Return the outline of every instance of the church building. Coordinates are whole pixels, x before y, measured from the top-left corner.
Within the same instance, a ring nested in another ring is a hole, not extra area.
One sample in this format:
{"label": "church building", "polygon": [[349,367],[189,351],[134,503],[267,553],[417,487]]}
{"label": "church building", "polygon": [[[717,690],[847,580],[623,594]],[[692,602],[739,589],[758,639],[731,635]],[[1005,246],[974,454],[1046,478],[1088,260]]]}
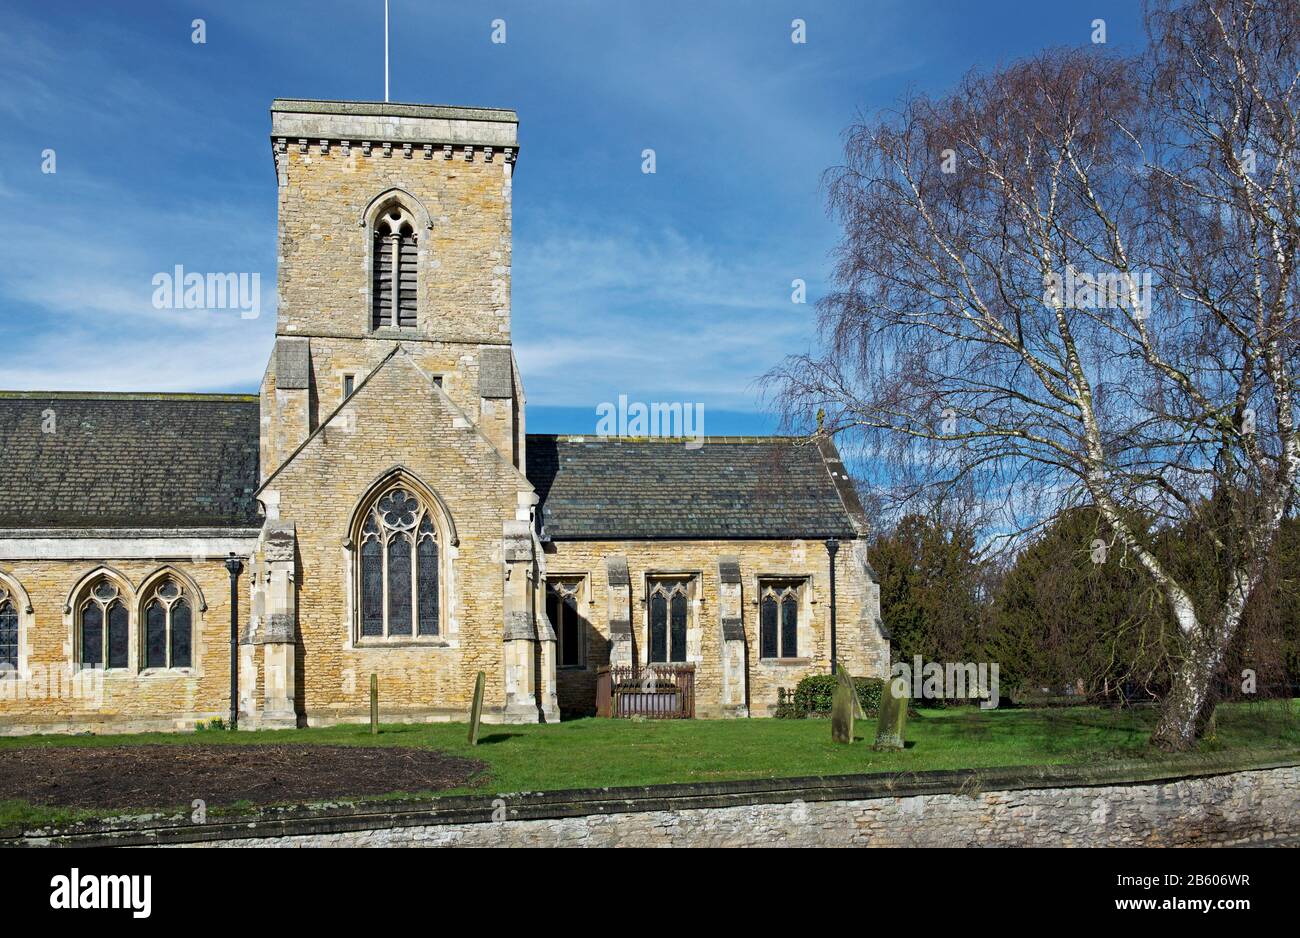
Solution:
{"label": "church building", "polygon": [[[512,185],[520,153],[513,110],[279,99],[271,107],[271,146],[278,203],[278,309],[275,341],[259,395],[0,391],[0,733],[172,730],[231,715],[233,687],[239,728],[291,727],[368,720],[371,675],[376,675],[383,721],[465,720],[479,671],[485,672],[484,720],[540,723],[607,710],[610,689],[662,679],[690,689],[689,717],[770,716],[782,691],[839,660],[856,676],[887,676],[890,655],[865,544],[869,522],[829,438],[745,437],[666,438],[528,434],[524,386],[511,341]],[[147,374],[148,361],[122,363]]]}

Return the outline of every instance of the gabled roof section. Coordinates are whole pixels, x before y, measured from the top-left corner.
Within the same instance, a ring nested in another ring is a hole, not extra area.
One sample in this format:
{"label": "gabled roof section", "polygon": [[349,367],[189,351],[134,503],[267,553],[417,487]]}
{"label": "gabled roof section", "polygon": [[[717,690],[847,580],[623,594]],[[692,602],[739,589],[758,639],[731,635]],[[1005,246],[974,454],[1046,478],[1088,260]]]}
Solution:
{"label": "gabled roof section", "polygon": [[774,539],[855,538],[858,528],[824,456],[835,447],[805,438],[759,437],[707,437],[698,448],[687,448],[687,440],[539,435],[527,436],[527,470],[541,500],[538,515],[542,535],[552,540],[719,539]]}
{"label": "gabled roof section", "polygon": [[484,435],[480,427],[454,403],[430,373],[421,368],[412,358],[409,352],[399,343],[395,343],[392,349],[372,368],[355,388],[350,396],[339,403],[332,412],[321,420],[319,424],[255,490],[255,494],[260,495],[263,490],[270,488],[272,484],[315,440],[326,432],[341,413],[356,402],[381,372],[399,362],[404,363],[422,377],[426,389],[441,402],[453,419],[459,418],[464,421],[464,429],[474,434],[516,476],[521,485],[528,486],[531,482],[496,449],[495,445]]}
{"label": "gabled roof section", "polygon": [[250,528],[262,524],[253,494],[257,486],[259,463],[259,401],[255,395],[129,394],[66,392],[0,392],[0,529],[63,528]]}

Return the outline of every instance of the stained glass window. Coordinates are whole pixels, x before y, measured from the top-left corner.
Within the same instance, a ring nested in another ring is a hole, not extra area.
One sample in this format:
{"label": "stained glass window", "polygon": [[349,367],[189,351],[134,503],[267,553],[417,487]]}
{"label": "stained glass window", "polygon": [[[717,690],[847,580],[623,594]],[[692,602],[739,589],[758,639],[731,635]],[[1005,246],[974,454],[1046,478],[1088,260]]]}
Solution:
{"label": "stained glass window", "polygon": [[171,666],[177,668],[192,666],[192,632],[191,611],[188,602],[183,598],[175,602],[171,608]]}
{"label": "stained glass window", "polygon": [[437,636],[439,631],[438,550],[435,533],[427,513],[420,525],[417,556],[418,634],[424,636]]}
{"label": "stained glass window", "polygon": [[19,620],[16,605],[0,590],[0,678],[16,671],[18,666]]}
{"label": "stained glass window", "polygon": [[412,635],[412,540],[405,534],[398,534],[388,542],[388,630],[390,635]]}
{"label": "stained glass window", "polygon": [[120,600],[116,600],[107,608],[107,628],[108,668],[127,668],[129,661],[129,614],[126,605]]}
{"label": "stained glass window", "polygon": [[368,540],[361,548],[361,607],[362,613],[361,632],[363,636],[382,636],[384,629],[383,604],[383,566],[382,549],[378,540]]}
{"label": "stained glass window", "polygon": [[147,669],[180,668],[192,667],[193,626],[191,605],[179,583],[174,579],[163,579],[147,597],[143,613],[143,628],[144,634],[142,666]]}
{"label": "stained glass window", "polygon": [[79,606],[78,620],[80,663],[86,666],[100,666],[110,668],[125,668],[129,666],[130,650],[130,613],[115,584],[106,578],[98,581],[89,591]]}
{"label": "stained glass window", "polygon": [[167,611],[163,603],[155,599],[147,605],[145,619],[145,668],[165,668],[167,664]]}
{"label": "stained glass window", "polygon": [[359,634],[360,638],[383,638],[436,637],[440,631],[440,554],[438,529],[424,500],[405,487],[396,486],[382,493],[365,513],[361,531],[357,583],[360,615]]}
{"label": "stained glass window", "polygon": [[80,626],[81,630],[81,664],[96,666],[103,664],[103,609],[97,602],[88,601],[82,609]]}
{"label": "stained glass window", "polygon": [[790,658],[798,658],[797,639],[798,607],[797,599],[793,593],[787,593],[782,600],[781,608],[782,612],[782,627],[781,640],[783,657]]}
{"label": "stained glass window", "polygon": [[650,601],[650,659],[651,663],[664,662],[685,662],[689,614],[688,599],[688,581],[682,580],[652,581]]}
{"label": "stained glass window", "polygon": [[776,597],[770,594],[763,597],[760,604],[760,657],[765,658],[779,658],[778,630],[777,625],[778,612]]}
{"label": "stained glass window", "polygon": [[652,596],[650,604],[650,662],[667,662],[667,598],[662,594],[658,593]]}
{"label": "stained glass window", "polygon": [[798,658],[798,631],[800,602],[803,585],[802,581],[769,581],[760,583],[760,657],[765,658]]}
{"label": "stained glass window", "polygon": [[686,662],[686,636],[687,602],[684,592],[678,592],[673,595],[671,607],[671,637],[670,660],[674,662]]}

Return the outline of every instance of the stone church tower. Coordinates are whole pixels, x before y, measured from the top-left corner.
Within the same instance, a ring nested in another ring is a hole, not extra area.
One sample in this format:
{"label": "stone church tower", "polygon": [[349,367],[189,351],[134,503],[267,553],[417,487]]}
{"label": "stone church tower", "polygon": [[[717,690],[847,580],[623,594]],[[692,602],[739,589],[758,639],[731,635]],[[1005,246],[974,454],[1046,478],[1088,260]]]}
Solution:
{"label": "stone church tower", "polygon": [[[526,434],[524,393],[511,343],[511,217],[518,125],[512,110],[278,99],[271,108],[278,220],[279,303],[275,342],[258,395],[0,391],[0,559],[0,733],[187,729],[237,710],[240,727],[288,727],[366,720],[372,673],[386,721],[464,720],[478,672],[486,673],[485,721],[534,722],[668,704],[682,717],[768,716],[800,679],[843,663],[855,676],[886,676],[890,649],[879,613],[879,588],[867,560],[868,518],[830,438],[654,437]],[[669,681],[647,695],[646,679]]]}
{"label": "stone church tower", "polygon": [[[268,520],[254,564],[253,612],[243,650],[243,708],[259,725],[293,725],[295,714],[355,716],[363,704],[370,673],[377,673],[384,699],[401,700],[410,717],[466,712],[474,673],[489,672],[487,711],[508,720],[558,719],[553,680],[554,635],[540,609],[533,487],[524,475],[524,397],[512,351],[510,330],[511,188],[517,149],[517,120],[512,111],[424,106],[277,100],[272,107],[272,140],[278,188],[279,303],[276,344],[261,390],[261,500]],[[386,512],[396,493],[413,511]],[[302,636],[303,653],[294,655],[295,626]]]}

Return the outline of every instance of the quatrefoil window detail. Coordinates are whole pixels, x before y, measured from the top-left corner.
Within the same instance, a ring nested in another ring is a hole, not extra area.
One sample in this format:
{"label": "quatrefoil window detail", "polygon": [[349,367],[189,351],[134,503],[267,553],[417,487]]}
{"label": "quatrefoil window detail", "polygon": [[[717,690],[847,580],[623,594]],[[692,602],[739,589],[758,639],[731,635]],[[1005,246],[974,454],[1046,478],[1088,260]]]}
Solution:
{"label": "quatrefoil window detail", "polygon": [[393,490],[381,499],[378,505],[378,510],[386,526],[404,531],[414,526],[416,516],[420,509],[420,504],[418,500],[402,489],[398,488]]}
{"label": "quatrefoil window detail", "polygon": [[408,639],[415,637],[436,637],[439,633],[440,606],[440,537],[429,503],[406,487],[398,485],[383,492],[366,511],[359,535],[356,581],[359,615],[359,639]]}

